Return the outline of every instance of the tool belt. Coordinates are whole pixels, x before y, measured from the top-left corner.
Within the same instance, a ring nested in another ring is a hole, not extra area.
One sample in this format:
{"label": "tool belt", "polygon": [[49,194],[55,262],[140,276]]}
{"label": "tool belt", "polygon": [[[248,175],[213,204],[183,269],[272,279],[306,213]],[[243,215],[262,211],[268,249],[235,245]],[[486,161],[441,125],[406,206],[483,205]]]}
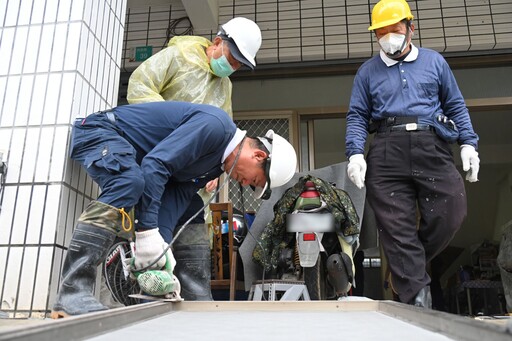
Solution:
{"label": "tool belt", "polygon": [[369,133],[382,133],[412,131],[434,131],[434,129],[431,125],[425,124],[419,124],[417,116],[395,116],[380,120],[371,122],[369,126]]}

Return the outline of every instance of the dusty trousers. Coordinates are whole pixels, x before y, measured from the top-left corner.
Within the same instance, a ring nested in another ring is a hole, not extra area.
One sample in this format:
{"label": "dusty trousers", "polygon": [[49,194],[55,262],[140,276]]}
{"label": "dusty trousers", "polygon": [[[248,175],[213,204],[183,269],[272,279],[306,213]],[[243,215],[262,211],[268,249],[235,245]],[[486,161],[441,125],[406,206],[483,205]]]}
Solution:
{"label": "dusty trousers", "polygon": [[367,158],[368,168],[366,176],[367,195],[368,201],[375,213],[380,240],[391,271],[393,290],[398,294],[400,301],[407,303],[413,299],[421,289],[430,284],[430,278],[426,270],[427,263],[446,248],[461,225],[467,213],[466,195],[463,180],[454,163],[451,147],[431,131],[402,131],[377,133],[371,143]]}

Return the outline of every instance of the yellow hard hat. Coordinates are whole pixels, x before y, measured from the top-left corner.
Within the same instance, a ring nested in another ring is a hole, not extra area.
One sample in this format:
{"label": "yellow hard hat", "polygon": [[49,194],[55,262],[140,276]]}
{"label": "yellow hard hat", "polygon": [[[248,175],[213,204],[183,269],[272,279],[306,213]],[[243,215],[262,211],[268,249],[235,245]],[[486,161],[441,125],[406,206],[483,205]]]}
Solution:
{"label": "yellow hard hat", "polygon": [[414,19],[409,6],[405,0],[380,0],[374,7],[372,11],[372,24],[367,30],[373,30],[395,24],[399,22],[404,19],[410,20]]}

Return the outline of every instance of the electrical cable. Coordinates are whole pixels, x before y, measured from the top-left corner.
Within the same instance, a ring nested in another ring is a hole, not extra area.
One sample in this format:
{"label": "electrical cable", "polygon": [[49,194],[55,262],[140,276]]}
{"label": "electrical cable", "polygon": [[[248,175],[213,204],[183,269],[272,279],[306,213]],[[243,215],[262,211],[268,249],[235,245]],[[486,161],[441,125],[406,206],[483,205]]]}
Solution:
{"label": "electrical cable", "polygon": [[[166,39],[163,45],[162,44],[162,49],[166,47],[170,39],[174,36],[192,35],[193,33],[193,27],[191,22],[189,18],[187,17],[183,17],[173,20],[170,21],[168,26],[166,30]],[[178,32],[176,31],[177,27],[181,22],[186,20],[187,22],[188,20],[188,25],[182,32]]]}

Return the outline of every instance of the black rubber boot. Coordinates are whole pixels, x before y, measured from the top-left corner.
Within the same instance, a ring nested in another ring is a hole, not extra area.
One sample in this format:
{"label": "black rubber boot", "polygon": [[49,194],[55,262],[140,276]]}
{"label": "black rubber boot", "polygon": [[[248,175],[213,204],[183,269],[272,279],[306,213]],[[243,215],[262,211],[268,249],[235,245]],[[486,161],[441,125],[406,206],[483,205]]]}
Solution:
{"label": "black rubber boot", "polygon": [[204,224],[192,224],[184,227],[185,229],[173,240],[172,247],[173,254],[177,263],[176,267],[173,272],[179,280],[181,285],[181,295],[183,299],[190,301],[212,301],[213,299],[211,292],[211,254],[208,231],[208,226]]}
{"label": "black rubber boot", "polygon": [[[114,228],[120,221],[120,212],[115,208],[99,202],[93,201],[80,217],[72,237],[63,266],[61,284],[56,302],[50,316],[55,319],[72,315],[76,315],[108,309],[94,297],[93,290],[96,280],[97,268],[103,261],[116,236]],[[90,223],[95,222],[97,226]]]}
{"label": "black rubber boot", "polygon": [[411,304],[416,306],[425,308],[432,309],[432,300],[429,286],[426,286],[419,291],[411,303]]}

